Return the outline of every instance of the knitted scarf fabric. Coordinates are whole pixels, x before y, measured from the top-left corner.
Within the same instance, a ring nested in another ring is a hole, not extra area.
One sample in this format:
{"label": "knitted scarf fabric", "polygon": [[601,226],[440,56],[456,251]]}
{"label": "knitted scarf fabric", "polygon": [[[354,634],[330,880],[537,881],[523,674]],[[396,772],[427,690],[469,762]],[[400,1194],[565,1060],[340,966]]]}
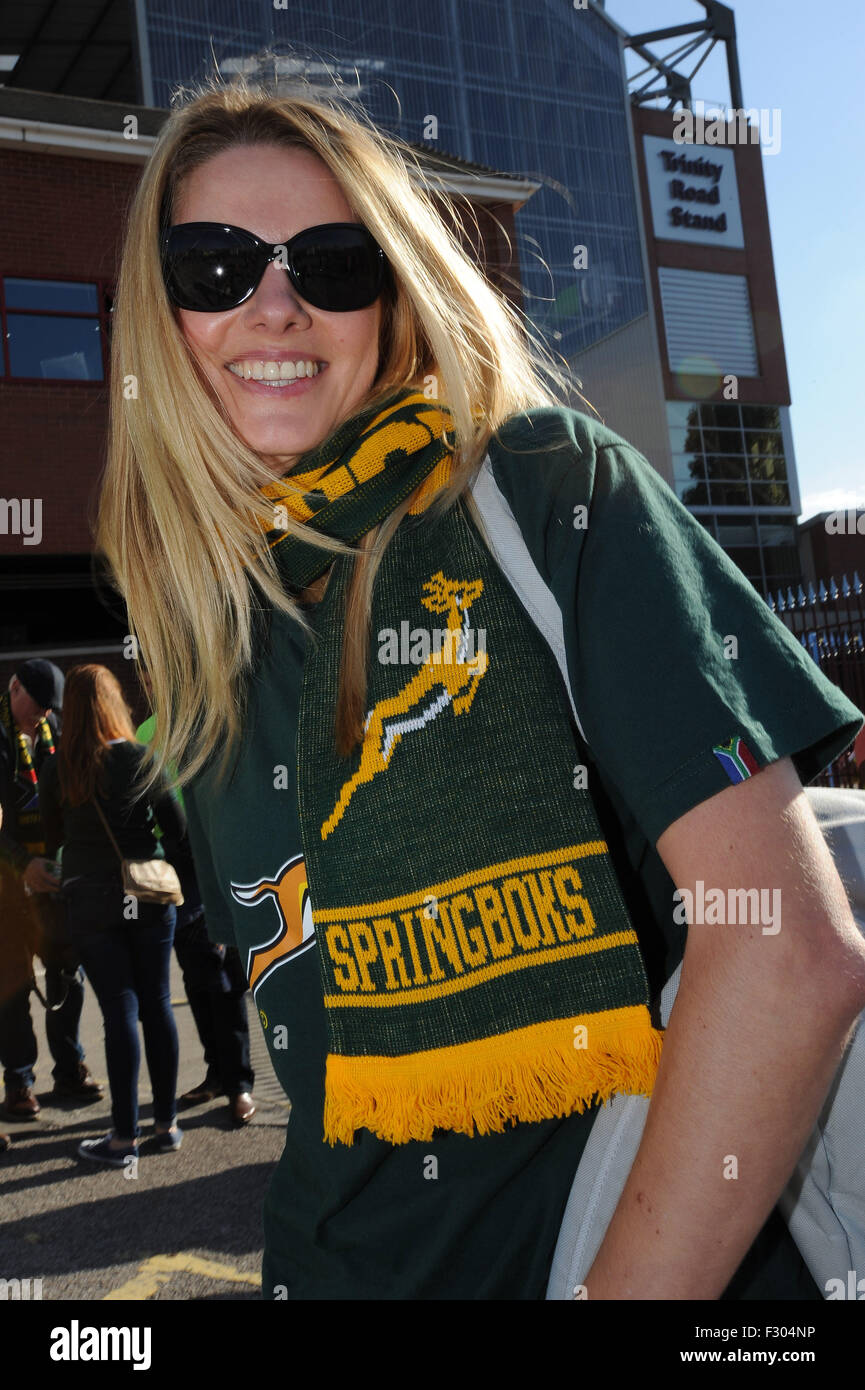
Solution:
{"label": "knitted scarf fabric", "polygon": [[308,544],[283,529],[287,518],[351,544],[384,519],[432,473],[450,461],[451,451],[441,435],[451,424],[450,414],[440,403],[427,399],[421,392],[404,390],[346,423],[328,443],[305,455],[280,479],[263,487],[262,493],[273,504],[275,523],[267,538],[284,577],[295,590],[306,587],[332,564],[333,552]]}
{"label": "knitted scarf fabric", "polygon": [[[567,697],[554,657],[521,607],[461,503],[438,518],[398,529],[383,558],[373,596],[366,720],[362,743],[347,760],[335,756],[333,730],[345,596],[352,560],[340,556],[313,620],[317,636],[305,661],[297,741],[298,793],[303,849],[328,1021],[324,1138],[348,1144],[362,1127],[391,1143],[430,1139],[437,1128],[471,1134],[502,1130],[510,1123],[565,1116],[620,1091],[649,1094],[659,1061],[661,1034],[651,1026],[643,962],[589,790],[575,773],[580,762]],[[369,422],[315,480],[321,486],[334,470],[346,469],[359,493],[376,484],[370,512],[387,514],[382,480],[396,460],[393,494],[404,497],[417,419],[431,404],[416,396]],[[365,460],[384,456],[383,469],[366,471]],[[428,487],[412,509],[422,511],[434,490]]]}
{"label": "knitted scarf fabric", "polygon": [[[17,811],[17,833],[25,849],[32,854],[44,854],[44,839],[39,838],[41,830],[41,818],[38,809],[38,780],[30,745],[12,716],[10,691],[4,691],[0,697],[0,719],[16,749],[14,777],[25,792],[32,787],[31,799]],[[43,717],[37,723],[37,736],[47,754],[53,754],[55,750],[52,731],[47,719]]]}

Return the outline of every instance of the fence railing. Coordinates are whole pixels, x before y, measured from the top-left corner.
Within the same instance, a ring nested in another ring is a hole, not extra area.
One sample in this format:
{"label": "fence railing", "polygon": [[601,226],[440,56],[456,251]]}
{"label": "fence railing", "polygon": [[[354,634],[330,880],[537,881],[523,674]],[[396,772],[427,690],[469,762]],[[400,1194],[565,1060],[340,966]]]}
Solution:
{"label": "fence railing", "polygon": [[[843,574],[839,585],[833,577],[817,585],[809,584],[806,592],[800,584],[795,595],[792,588],[765,596],[768,606],[798,639],[824,673],[865,714],[865,589],[858,573],[854,572],[852,582]],[[818,785],[857,788],[860,784],[850,749],[815,779]]]}

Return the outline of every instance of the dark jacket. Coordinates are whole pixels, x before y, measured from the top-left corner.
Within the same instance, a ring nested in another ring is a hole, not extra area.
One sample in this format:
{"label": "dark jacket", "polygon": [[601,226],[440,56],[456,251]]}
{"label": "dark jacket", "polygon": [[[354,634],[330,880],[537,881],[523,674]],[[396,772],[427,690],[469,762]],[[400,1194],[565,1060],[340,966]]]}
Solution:
{"label": "dark jacket", "polygon": [[[21,873],[33,856],[23,846],[22,841],[41,838],[34,832],[39,826],[31,827],[25,836],[20,833],[19,814],[32,806],[37,789],[16,775],[18,748],[16,740],[10,737],[5,725],[0,721],[0,807],[2,811],[2,825],[0,829],[0,863],[6,863]],[[39,779],[48,763],[52,760],[43,747],[41,740],[37,740],[33,750],[34,766]],[[58,723],[52,712],[47,721],[57,742],[59,727]]]}
{"label": "dark jacket", "polygon": [[[137,776],[145,755],[143,745],[126,741],[109,747],[104,764],[104,784],[98,800],[123,857],[141,859],[164,857],[172,861],[187,828],[184,812],[174,792],[165,780],[144,800],[137,789]],[[62,844],[63,881],[76,876],[102,874],[119,869],[119,860],[92,802],[73,807],[62,800],[56,758],[45,763],[39,785],[47,855],[53,858]],[[157,821],[163,833],[161,842],[154,836],[154,826]]]}

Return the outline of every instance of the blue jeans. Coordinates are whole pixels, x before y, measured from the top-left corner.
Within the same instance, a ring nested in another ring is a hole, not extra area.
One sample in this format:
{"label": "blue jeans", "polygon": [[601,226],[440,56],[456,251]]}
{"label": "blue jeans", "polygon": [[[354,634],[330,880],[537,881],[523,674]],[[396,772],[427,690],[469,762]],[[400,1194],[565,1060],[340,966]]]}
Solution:
{"label": "blue jeans", "polygon": [[137,918],[124,919],[124,900],[119,875],[112,877],[80,877],[63,884],[68,910],[69,930],[100,1005],[104,1020],[106,1060],[111,1095],[114,1132],[120,1139],[138,1138],[139,1017],[143,1028],[146,1058],[153,1092],[155,1121],[168,1127],[175,1122],[178,1057],[178,1038],[170,1000],[169,973],[176,915],[174,906],[137,902]]}

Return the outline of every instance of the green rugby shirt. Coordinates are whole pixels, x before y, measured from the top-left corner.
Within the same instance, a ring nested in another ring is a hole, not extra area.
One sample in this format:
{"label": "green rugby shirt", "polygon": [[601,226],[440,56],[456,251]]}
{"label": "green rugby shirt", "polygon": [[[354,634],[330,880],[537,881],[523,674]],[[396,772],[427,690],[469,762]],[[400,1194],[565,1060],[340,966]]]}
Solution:
{"label": "green rugby shirt", "polygon": [[[824,676],[737,569],[642,456],[617,435],[576,410],[536,409],[509,422],[489,448],[495,480],[509,503],[534,562],[562,609],[570,680],[589,749],[590,784],[656,994],[681,957],[686,928],[674,922],[674,886],[654,846],[666,826],[752,768],[790,755],[804,783],[853,742],[863,716]],[[433,1142],[390,1146],[363,1130],[351,1147],[323,1145],[322,1117],[327,1036],[311,910],[298,893],[304,878],[293,763],[306,638],[277,613],[250,685],[247,722],[231,782],[217,793],[212,772],[203,773],[184,788],[190,835],[211,938],[238,946],[248,972],[274,1068],[292,1104],[285,1149],[266,1198],[263,1296],[280,1299],[542,1299],[568,1190],[593,1118],[591,1112],[472,1138],[439,1131]],[[728,1298],[818,1298],[788,1234],[773,1214],[728,1290]],[[303,911],[302,938],[290,952],[280,946],[287,916]]]}

